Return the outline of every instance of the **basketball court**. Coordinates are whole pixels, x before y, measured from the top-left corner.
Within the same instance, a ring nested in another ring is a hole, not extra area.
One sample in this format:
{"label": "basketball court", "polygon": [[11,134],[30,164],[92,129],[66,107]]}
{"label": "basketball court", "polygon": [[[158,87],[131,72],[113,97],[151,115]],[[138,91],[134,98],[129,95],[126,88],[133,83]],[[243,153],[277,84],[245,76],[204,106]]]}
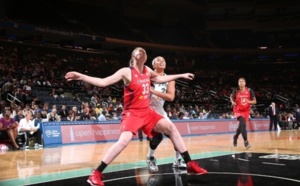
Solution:
{"label": "basketball court", "polygon": [[[201,166],[208,170],[208,174],[204,175],[188,175],[185,169],[173,169],[172,166],[174,152],[172,144],[169,139],[165,138],[158,148],[155,155],[159,168],[159,172],[153,173],[149,172],[145,161],[148,150],[148,141],[145,140],[141,142],[137,140],[132,141],[128,146],[105,170],[103,180],[106,186],[161,186],[165,185],[170,186],[191,186],[202,185],[206,186],[225,185],[282,185],[295,186],[300,184],[300,130],[285,130],[278,132],[273,131],[253,132],[248,132],[249,141],[252,147],[248,150],[244,150],[243,140],[240,135],[237,148],[232,146],[232,134],[205,135],[185,137],[183,138],[193,159],[197,161]],[[89,185],[86,181],[92,169],[98,166],[101,160],[103,153],[110,147],[112,143],[88,143],[90,144],[70,145],[60,146],[48,148],[16,151],[9,151],[0,155],[1,161],[0,168],[1,172],[0,177],[0,186],[33,185],[65,185]]]}

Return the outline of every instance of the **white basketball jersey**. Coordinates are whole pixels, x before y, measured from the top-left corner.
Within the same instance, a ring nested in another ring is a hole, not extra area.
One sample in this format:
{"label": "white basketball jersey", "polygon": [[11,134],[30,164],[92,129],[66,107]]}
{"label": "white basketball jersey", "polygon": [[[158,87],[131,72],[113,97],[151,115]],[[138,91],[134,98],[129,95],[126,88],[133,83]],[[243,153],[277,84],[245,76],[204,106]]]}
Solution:
{"label": "white basketball jersey", "polygon": [[[163,108],[165,101],[165,99],[159,97],[153,94],[151,94],[150,105],[151,107],[159,112],[162,111],[164,112],[164,108]],[[153,84],[154,86],[154,90],[157,91],[164,93],[168,92],[167,91],[168,85],[167,81],[166,83],[158,84]]]}

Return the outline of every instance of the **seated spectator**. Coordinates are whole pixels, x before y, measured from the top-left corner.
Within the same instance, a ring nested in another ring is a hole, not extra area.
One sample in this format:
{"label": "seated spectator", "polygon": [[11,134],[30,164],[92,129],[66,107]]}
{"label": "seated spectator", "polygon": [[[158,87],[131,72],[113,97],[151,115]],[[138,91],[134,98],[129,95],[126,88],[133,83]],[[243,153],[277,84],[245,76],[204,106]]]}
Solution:
{"label": "seated spectator", "polygon": [[100,104],[97,104],[94,110],[95,110],[96,115],[99,117],[103,109],[102,109]]}
{"label": "seated spectator", "polygon": [[19,111],[18,109],[17,115],[14,117],[15,121],[19,123],[22,118],[24,118],[23,110],[21,108]]}
{"label": "seated spectator", "polygon": [[[57,106],[55,104],[51,106],[53,107],[48,109],[48,113],[52,112],[53,109],[55,109],[57,113]],[[49,107],[49,106],[48,105],[48,107]]]}
{"label": "seated spectator", "polygon": [[43,109],[41,113],[41,118],[43,119],[47,119],[47,115],[48,113],[47,109]]}
{"label": "seated spectator", "polygon": [[91,101],[90,102],[91,106],[95,107],[96,106],[99,104],[99,99],[97,93],[94,93],[92,97],[91,96]]}
{"label": "seated spectator", "polygon": [[116,112],[113,112],[113,116],[112,116],[111,120],[118,120],[119,119]]}
{"label": "seated spectator", "polygon": [[70,111],[68,116],[67,117],[67,121],[76,121],[80,119],[80,115],[78,114],[77,107],[74,106],[74,108],[73,106],[71,111]]}
{"label": "seated spectator", "polygon": [[84,120],[90,120],[89,108],[88,110],[88,108],[84,108],[83,111],[83,113],[81,115],[79,120],[83,121]]}
{"label": "seated spectator", "polygon": [[90,120],[97,121],[97,116],[95,110],[91,109],[89,112],[90,118]]}
{"label": "seated spectator", "polygon": [[60,121],[61,120],[58,114],[57,113],[57,109],[56,108],[52,108],[51,112],[47,114],[47,118],[49,122],[52,121]]}
{"label": "seated spectator", "polygon": [[[0,115],[0,118],[5,117],[5,111],[8,110],[6,109],[11,110],[9,106],[5,106],[3,109],[3,110]],[[13,118],[14,118],[11,113],[10,117]]]}
{"label": "seated spectator", "polygon": [[203,112],[200,112],[198,118],[199,119],[206,119],[206,117]]}
{"label": "seated spectator", "polygon": [[66,108],[66,105],[62,105],[61,108],[61,109],[58,114],[60,117],[62,122],[63,121],[67,121],[68,112]]}
{"label": "seated spectator", "polygon": [[111,120],[111,116],[112,117],[108,112],[105,116],[106,120]]}
{"label": "seated spectator", "polygon": [[0,118],[0,140],[5,140],[9,139],[13,146],[13,148],[17,150],[20,149],[20,148],[16,142],[16,137],[17,139],[18,132],[17,127],[18,129],[18,124],[14,119],[9,116],[11,116],[11,112],[10,109],[6,109],[4,115],[4,117]]}
{"label": "seated spectator", "polygon": [[18,105],[14,102],[16,101],[12,101],[10,104],[11,116],[11,118],[13,118],[17,115],[18,107]]}
{"label": "seated spectator", "polygon": [[33,117],[36,117],[36,114],[42,111],[42,109],[38,107],[40,106],[38,104],[34,104],[33,107]]}
{"label": "seated spectator", "polygon": [[26,142],[26,146],[30,146],[34,144],[29,144],[29,141],[31,141],[35,142],[40,145],[41,143],[42,145],[41,136],[41,131],[39,127],[35,127],[34,123],[35,122],[31,120],[33,116],[32,113],[33,112],[27,111],[25,114],[25,118],[21,119],[19,125],[19,132],[21,133],[25,133],[27,137]]}
{"label": "seated spectator", "polygon": [[26,104],[25,108],[23,110],[23,114],[25,117],[25,113],[28,111],[30,111],[32,114],[34,112],[31,108],[30,104]]}
{"label": "seated spectator", "polygon": [[107,111],[105,110],[104,109],[98,118],[98,121],[106,121],[107,119],[106,120]]}
{"label": "seated spectator", "polygon": [[50,112],[49,115],[48,122],[50,122],[59,121],[57,117],[54,116],[56,115],[52,112]]}
{"label": "seated spectator", "polygon": [[41,113],[37,113],[36,118],[33,119],[34,125],[35,127],[40,128],[40,123],[44,122],[48,122],[48,121],[45,117],[43,120],[42,115]]}
{"label": "seated spectator", "polygon": [[186,110],[184,113],[184,117],[183,115],[182,119],[190,119],[189,114]]}

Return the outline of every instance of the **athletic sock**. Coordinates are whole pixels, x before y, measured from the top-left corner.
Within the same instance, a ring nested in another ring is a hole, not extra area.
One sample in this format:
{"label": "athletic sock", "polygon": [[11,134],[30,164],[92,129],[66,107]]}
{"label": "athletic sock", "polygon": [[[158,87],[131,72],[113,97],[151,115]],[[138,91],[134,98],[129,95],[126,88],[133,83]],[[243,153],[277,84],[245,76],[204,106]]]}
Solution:
{"label": "athletic sock", "polygon": [[107,164],[102,161],[101,162],[101,163],[97,168],[98,171],[102,173],[103,171],[107,166]]}
{"label": "athletic sock", "polygon": [[187,162],[191,161],[190,155],[189,155],[188,151],[186,151],[181,154],[181,155],[186,163],[189,163]]}

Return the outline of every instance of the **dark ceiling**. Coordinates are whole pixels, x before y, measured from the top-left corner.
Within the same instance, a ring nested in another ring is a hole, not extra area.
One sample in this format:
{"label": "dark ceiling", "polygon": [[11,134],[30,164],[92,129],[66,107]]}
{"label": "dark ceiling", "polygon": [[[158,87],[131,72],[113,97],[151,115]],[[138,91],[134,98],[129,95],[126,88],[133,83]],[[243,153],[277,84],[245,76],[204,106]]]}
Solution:
{"label": "dark ceiling", "polygon": [[55,29],[78,32],[82,33],[99,35],[104,37],[126,39],[134,41],[206,48],[227,49],[257,49],[257,47],[264,46],[275,49],[280,48],[300,48],[300,0],[62,0],[58,1],[52,0],[37,0],[33,1],[27,0],[20,1],[16,0],[2,0],[0,9],[1,16],[12,20],[30,24],[50,27]]}

